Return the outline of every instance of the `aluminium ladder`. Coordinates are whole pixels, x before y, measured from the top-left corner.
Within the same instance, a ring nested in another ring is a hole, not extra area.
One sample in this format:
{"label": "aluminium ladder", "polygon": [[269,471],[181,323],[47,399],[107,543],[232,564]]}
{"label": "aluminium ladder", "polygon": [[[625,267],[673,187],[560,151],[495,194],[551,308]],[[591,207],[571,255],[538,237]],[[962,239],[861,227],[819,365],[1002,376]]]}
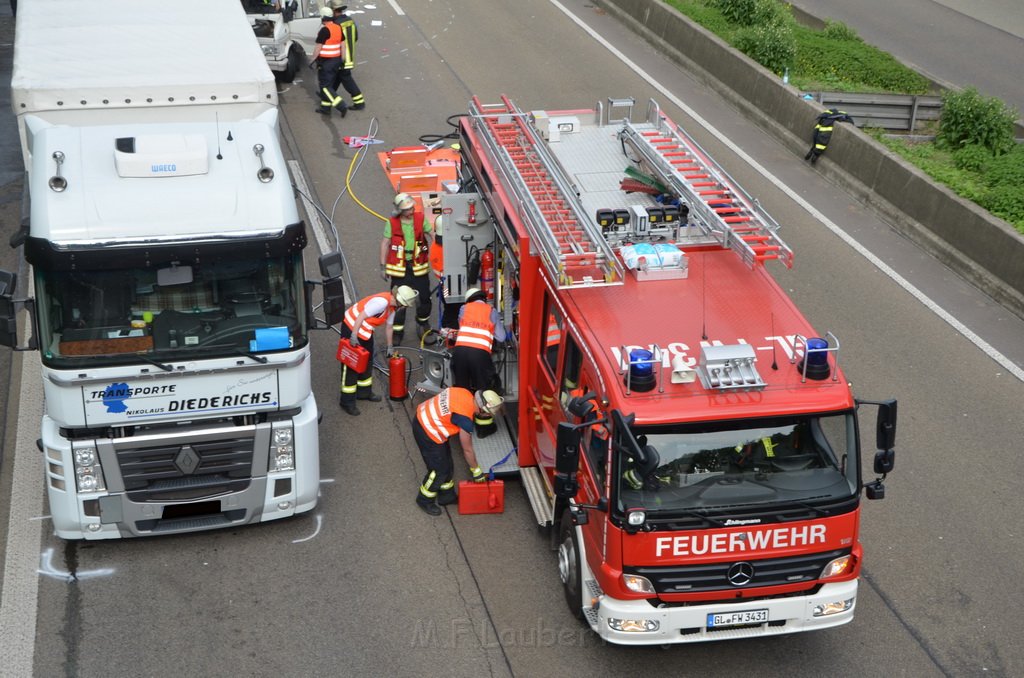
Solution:
{"label": "aluminium ladder", "polygon": [[703,150],[685,131],[662,116],[657,104],[652,100],[648,105],[648,124],[637,125],[623,119],[619,137],[628,141],[654,171],[685,201],[690,210],[690,218],[723,246],[731,248],[751,268],[770,260],[779,260],[789,269],[793,264],[793,252],[778,234],[779,224],[720,167]]}
{"label": "aluminium ladder", "polygon": [[623,267],[596,224],[586,216],[571,183],[524,114],[505,95],[501,104],[483,105],[475,96],[472,100],[470,114],[474,129],[483,141],[483,150],[493,166],[501,170],[504,188],[520,202],[517,214],[527,231],[535,248],[558,287],[562,289],[587,286],[619,285],[623,283]]}

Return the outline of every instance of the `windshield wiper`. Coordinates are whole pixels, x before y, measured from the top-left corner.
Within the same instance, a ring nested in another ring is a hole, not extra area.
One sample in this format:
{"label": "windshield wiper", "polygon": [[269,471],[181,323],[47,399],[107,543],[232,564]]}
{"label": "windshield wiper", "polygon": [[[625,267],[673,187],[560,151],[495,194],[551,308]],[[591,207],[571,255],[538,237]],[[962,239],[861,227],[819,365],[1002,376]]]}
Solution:
{"label": "windshield wiper", "polygon": [[268,358],[248,351],[242,351],[238,354],[249,358],[261,364],[265,364],[268,362]]}
{"label": "windshield wiper", "polygon": [[174,368],[170,365],[160,362],[156,360],[140,354],[136,354],[137,358],[143,361],[153,365],[165,371],[173,371]]}
{"label": "windshield wiper", "polygon": [[718,519],[706,515],[697,510],[681,508],[668,508],[659,510],[655,515],[649,517],[647,522],[655,523],[663,521],[672,521],[671,514],[682,514],[702,520],[718,527],[725,527],[725,523]]}

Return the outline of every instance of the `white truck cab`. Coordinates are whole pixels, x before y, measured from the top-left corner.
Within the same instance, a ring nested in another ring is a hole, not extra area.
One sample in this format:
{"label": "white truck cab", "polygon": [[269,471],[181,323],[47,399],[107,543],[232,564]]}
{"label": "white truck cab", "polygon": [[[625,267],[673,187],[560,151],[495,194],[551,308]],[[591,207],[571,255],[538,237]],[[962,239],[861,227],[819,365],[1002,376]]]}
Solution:
{"label": "white truck cab", "polygon": [[303,54],[310,57],[314,51],[315,38],[321,26],[320,9],[328,4],[328,0],[240,0],[268,64],[278,82],[291,83],[304,63]]}

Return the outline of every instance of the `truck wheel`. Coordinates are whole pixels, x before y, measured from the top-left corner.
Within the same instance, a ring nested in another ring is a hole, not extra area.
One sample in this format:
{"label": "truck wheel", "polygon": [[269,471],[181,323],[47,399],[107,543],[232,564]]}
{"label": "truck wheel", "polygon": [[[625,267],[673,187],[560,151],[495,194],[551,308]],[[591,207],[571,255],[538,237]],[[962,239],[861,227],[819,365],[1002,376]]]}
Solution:
{"label": "truck wheel", "polygon": [[294,43],[288,54],[288,59],[286,68],[282,73],[280,78],[281,82],[288,83],[293,82],[298,72],[302,65],[302,51]]}
{"label": "truck wheel", "polygon": [[566,602],[574,616],[581,620],[584,619],[582,604],[581,556],[575,528],[568,510],[561,519],[559,534],[558,559],[559,574],[562,581]]}

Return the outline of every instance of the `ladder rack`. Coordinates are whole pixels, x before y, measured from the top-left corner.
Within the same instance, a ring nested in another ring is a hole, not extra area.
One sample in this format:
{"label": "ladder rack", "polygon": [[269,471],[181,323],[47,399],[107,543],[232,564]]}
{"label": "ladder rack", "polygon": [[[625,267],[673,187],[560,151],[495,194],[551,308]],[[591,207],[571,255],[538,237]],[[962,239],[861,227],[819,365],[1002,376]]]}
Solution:
{"label": "ladder rack", "polygon": [[492,165],[501,171],[504,189],[519,202],[517,213],[531,239],[533,248],[541,258],[553,279],[561,289],[591,286],[619,285],[623,283],[623,268],[596,224],[584,212],[575,190],[558,163],[523,113],[507,97],[502,96],[502,104],[484,105],[474,96],[470,109],[471,124],[483,143],[483,150]]}
{"label": "ladder rack", "polygon": [[664,178],[666,184],[686,202],[690,210],[690,221],[699,226],[723,246],[731,248],[750,268],[776,258],[788,268],[793,266],[793,252],[778,235],[779,224],[720,167],[702,149],[686,132],[663,117],[657,104],[652,99],[648,107],[648,122],[639,126],[623,119],[619,138],[630,143],[654,173]]}

